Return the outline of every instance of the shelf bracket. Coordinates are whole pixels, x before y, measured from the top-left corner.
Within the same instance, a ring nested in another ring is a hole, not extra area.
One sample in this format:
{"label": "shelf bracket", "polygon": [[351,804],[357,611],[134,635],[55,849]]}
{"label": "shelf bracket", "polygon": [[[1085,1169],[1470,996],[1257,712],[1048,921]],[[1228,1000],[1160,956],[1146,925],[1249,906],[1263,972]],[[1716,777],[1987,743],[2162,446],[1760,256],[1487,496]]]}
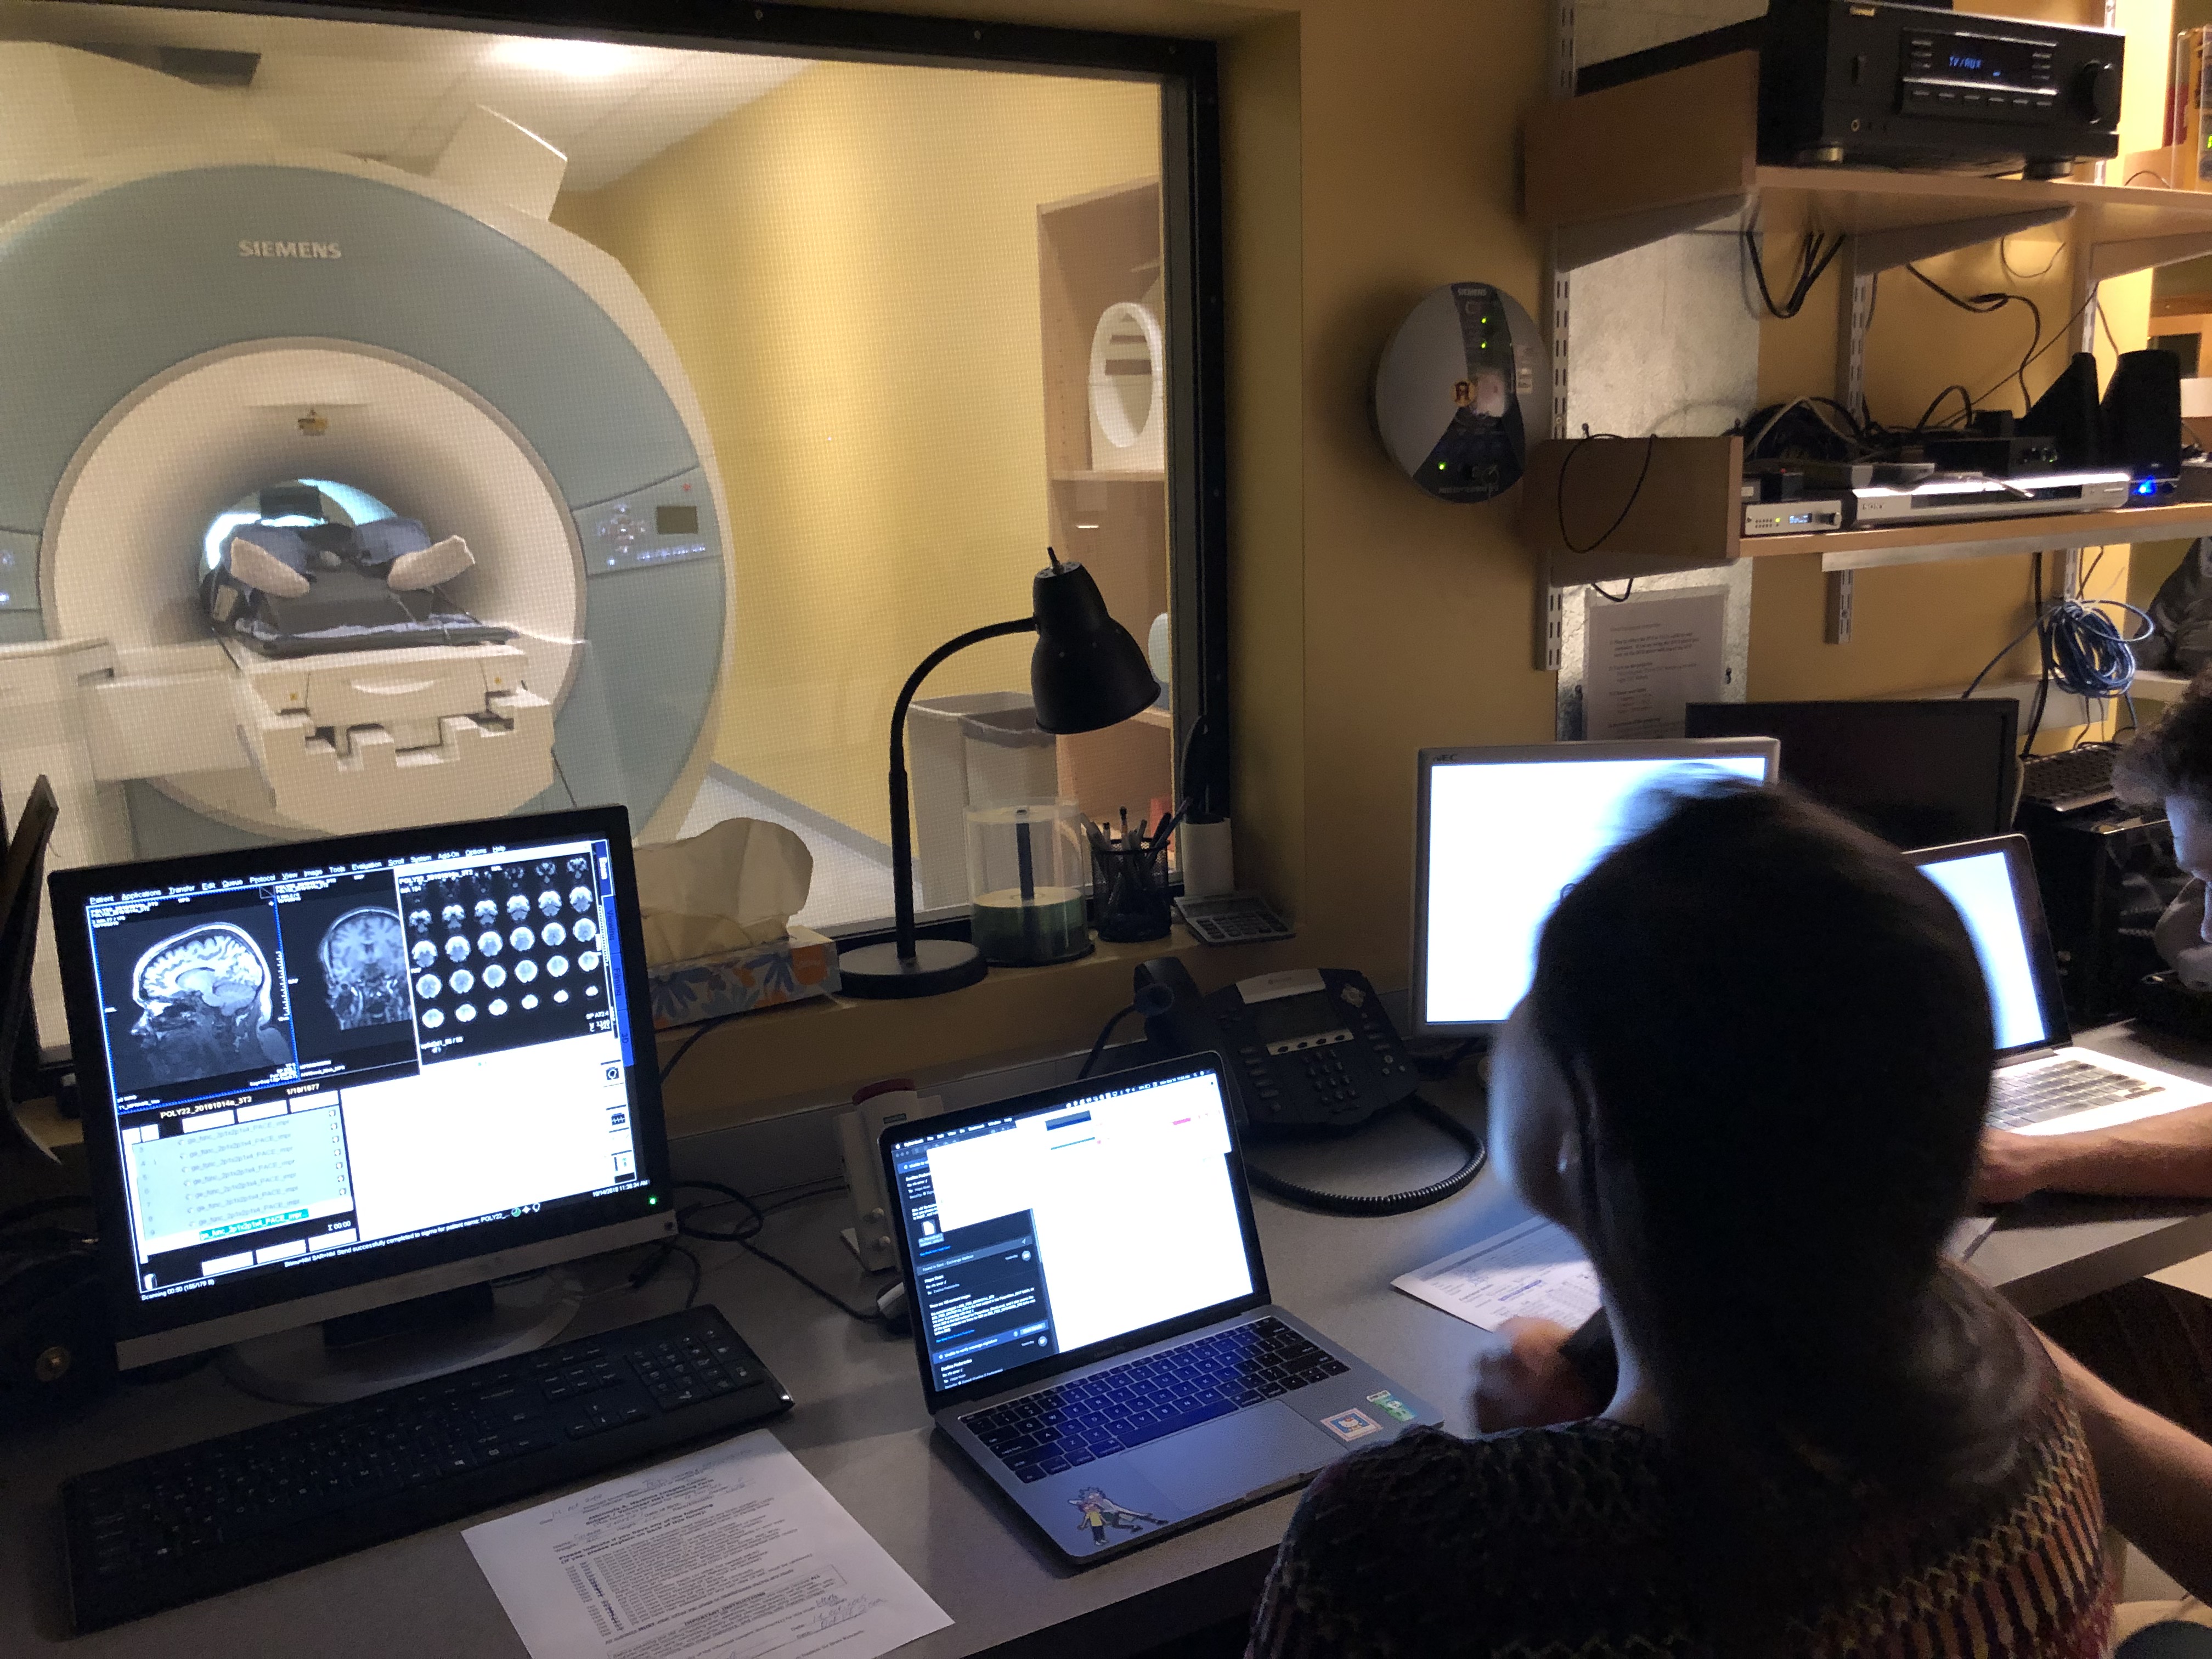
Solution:
{"label": "shelf bracket", "polygon": [[2212,233],[2197,233],[2093,243],[2074,261],[2073,311],[2080,318],[2076,350],[2093,350],[2096,323],[2089,304],[2096,288],[2103,280],[2212,254]]}
{"label": "shelf bracket", "polygon": [[1838,645],[1850,643],[1852,629],[1853,577],[1850,570],[1827,573],[1824,579],[1825,591],[1823,637],[1826,643]]}
{"label": "shelf bracket", "polygon": [[2091,244],[2085,266],[2089,283],[2197,258],[2212,252],[2212,232],[2191,234]]}
{"label": "shelf bracket", "polygon": [[1751,202],[1747,193],[1735,193],[1659,207],[1595,221],[1559,226],[1554,233],[1555,259],[1559,271],[1570,271],[1723,220],[1740,218]]}
{"label": "shelf bracket", "polygon": [[2063,222],[2074,214],[2071,205],[2057,205],[2010,213],[1852,235],[1847,252],[1855,275],[1865,276]]}

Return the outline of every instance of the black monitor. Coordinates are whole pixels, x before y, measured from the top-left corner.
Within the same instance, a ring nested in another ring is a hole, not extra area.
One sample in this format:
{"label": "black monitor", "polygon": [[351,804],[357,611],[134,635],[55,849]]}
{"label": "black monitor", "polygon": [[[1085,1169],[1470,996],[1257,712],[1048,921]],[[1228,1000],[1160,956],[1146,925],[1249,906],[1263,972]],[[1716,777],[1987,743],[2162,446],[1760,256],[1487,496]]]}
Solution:
{"label": "black monitor", "polygon": [[2017,786],[2017,703],[2010,698],[1692,703],[1686,709],[1686,734],[1694,737],[1768,736],[1780,740],[1782,779],[1902,848],[1917,848],[2002,834],[2010,828]]}
{"label": "black monitor", "polygon": [[44,859],[58,814],[55,794],[43,775],[33,784],[0,860],[0,1112],[20,1128],[27,1143],[44,1155],[51,1156],[19,1121],[18,1108],[40,1089],[40,1053],[32,980],[39,927]]}
{"label": "black monitor", "polygon": [[674,1220],[627,814],[596,808],[64,872],[51,878],[55,930],[120,1364],[135,1366],[471,1286],[673,1233]]}

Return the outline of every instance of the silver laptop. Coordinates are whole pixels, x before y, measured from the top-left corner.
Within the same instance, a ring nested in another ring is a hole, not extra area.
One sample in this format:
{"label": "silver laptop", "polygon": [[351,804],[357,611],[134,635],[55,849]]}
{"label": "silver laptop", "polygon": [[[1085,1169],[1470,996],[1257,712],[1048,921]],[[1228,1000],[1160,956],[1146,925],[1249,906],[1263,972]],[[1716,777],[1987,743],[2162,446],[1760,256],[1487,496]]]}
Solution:
{"label": "silver laptop", "polygon": [[1437,1424],[1438,1412],[1272,1302],[1217,1055],[1202,1054],[885,1129],[881,1142],[927,1403],[935,1423],[1073,1564],[1088,1565],[1300,1485],[1346,1451],[1392,1441],[1413,1423]]}
{"label": "silver laptop", "polygon": [[2073,1046],[2027,841],[2012,835],[1912,852],[1905,855],[1948,895],[1967,924],[1989,984],[1998,1054],[1988,1118],[1990,1125],[2033,1135],[2076,1133],[2140,1120],[2212,1101],[2212,1085]]}

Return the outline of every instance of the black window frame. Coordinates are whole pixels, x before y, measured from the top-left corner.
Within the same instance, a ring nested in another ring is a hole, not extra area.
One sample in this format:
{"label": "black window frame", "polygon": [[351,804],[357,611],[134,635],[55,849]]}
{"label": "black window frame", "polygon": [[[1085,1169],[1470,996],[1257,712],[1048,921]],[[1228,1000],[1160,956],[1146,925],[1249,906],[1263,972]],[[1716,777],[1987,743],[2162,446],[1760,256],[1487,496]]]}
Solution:
{"label": "black window frame", "polygon": [[[1163,270],[1168,354],[1170,576],[1176,793],[1219,817],[1230,813],[1232,746],[1230,691],[1225,320],[1218,61],[1212,40],[789,4],[701,5],[694,0],[560,0],[555,3],[478,0],[475,4],[262,4],[246,0],[182,0],[180,9],[518,33],[701,50],[756,50],[791,57],[1156,80],[1161,89]],[[848,946],[890,939],[887,922],[826,930]],[[965,912],[925,917],[924,933],[966,937]]]}

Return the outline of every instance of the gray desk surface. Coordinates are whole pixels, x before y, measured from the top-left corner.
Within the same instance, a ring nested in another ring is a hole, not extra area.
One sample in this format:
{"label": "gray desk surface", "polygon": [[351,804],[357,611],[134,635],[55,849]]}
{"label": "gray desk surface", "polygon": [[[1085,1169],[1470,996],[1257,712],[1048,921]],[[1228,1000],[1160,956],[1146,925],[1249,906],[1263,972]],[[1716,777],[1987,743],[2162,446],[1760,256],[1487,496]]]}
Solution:
{"label": "gray desk surface", "polygon": [[[945,1609],[955,1624],[902,1651],[918,1656],[1063,1651],[1072,1639],[1097,1656],[1131,1652],[1248,1608],[1295,1502],[1281,1498],[1083,1574],[1059,1568],[988,1489],[938,1443],[923,1413],[912,1346],[837,1315],[780,1274],[734,1249],[706,1245],[703,1298],[719,1304],[800,1402],[774,1432]],[[240,1655],[520,1657],[525,1651],[467,1553],[458,1522],[67,1645],[75,1659],[158,1653],[165,1659],[235,1659]],[[1260,1227],[1275,1297],[1446,1409],[1450,1427],[1466,1431],[1468,1367],[1490,1335],[1387,1288],[1390,1279],[1518,1218],[1516,1203],[1489,1173],[1455,1201],[1410,1216],[1376,1221],[1320,1218],[1258,1200]],[[204,1372],[165,1386],[124,1389],[64,1431],[8,1432],[0,1449],[0,1654],[60,1651],[65,1632],[54,1492],[64,1475],[250,1425],[280,1413]],[[1975,1266],[2036,1312],[2212,1249],[2212,1212],[2197,1206],[2071,1202],[2023,1206],[1979,1249]],[[1258,1157],[1286,1176],[1347,1188],[1385,1192],[1433,1177],[1451,1155],[1431,1128],[1404,1119],[1331,1150],[1267,1148]],[[835,1236],[846,1214],[840,1194],[777,1211],[763,1243],[854,1296],[879,1283],[856,1272]],[[650,1316],[680,1299],[680,1273],[641,1293],[606,1295],[587,1304],[575,1332]],[[2146,1053],[2135,1039],[2108,1030],[2092,1041],[2117,1053]],[[1356,1146],[1359,1178],[1329,1169]]]}

